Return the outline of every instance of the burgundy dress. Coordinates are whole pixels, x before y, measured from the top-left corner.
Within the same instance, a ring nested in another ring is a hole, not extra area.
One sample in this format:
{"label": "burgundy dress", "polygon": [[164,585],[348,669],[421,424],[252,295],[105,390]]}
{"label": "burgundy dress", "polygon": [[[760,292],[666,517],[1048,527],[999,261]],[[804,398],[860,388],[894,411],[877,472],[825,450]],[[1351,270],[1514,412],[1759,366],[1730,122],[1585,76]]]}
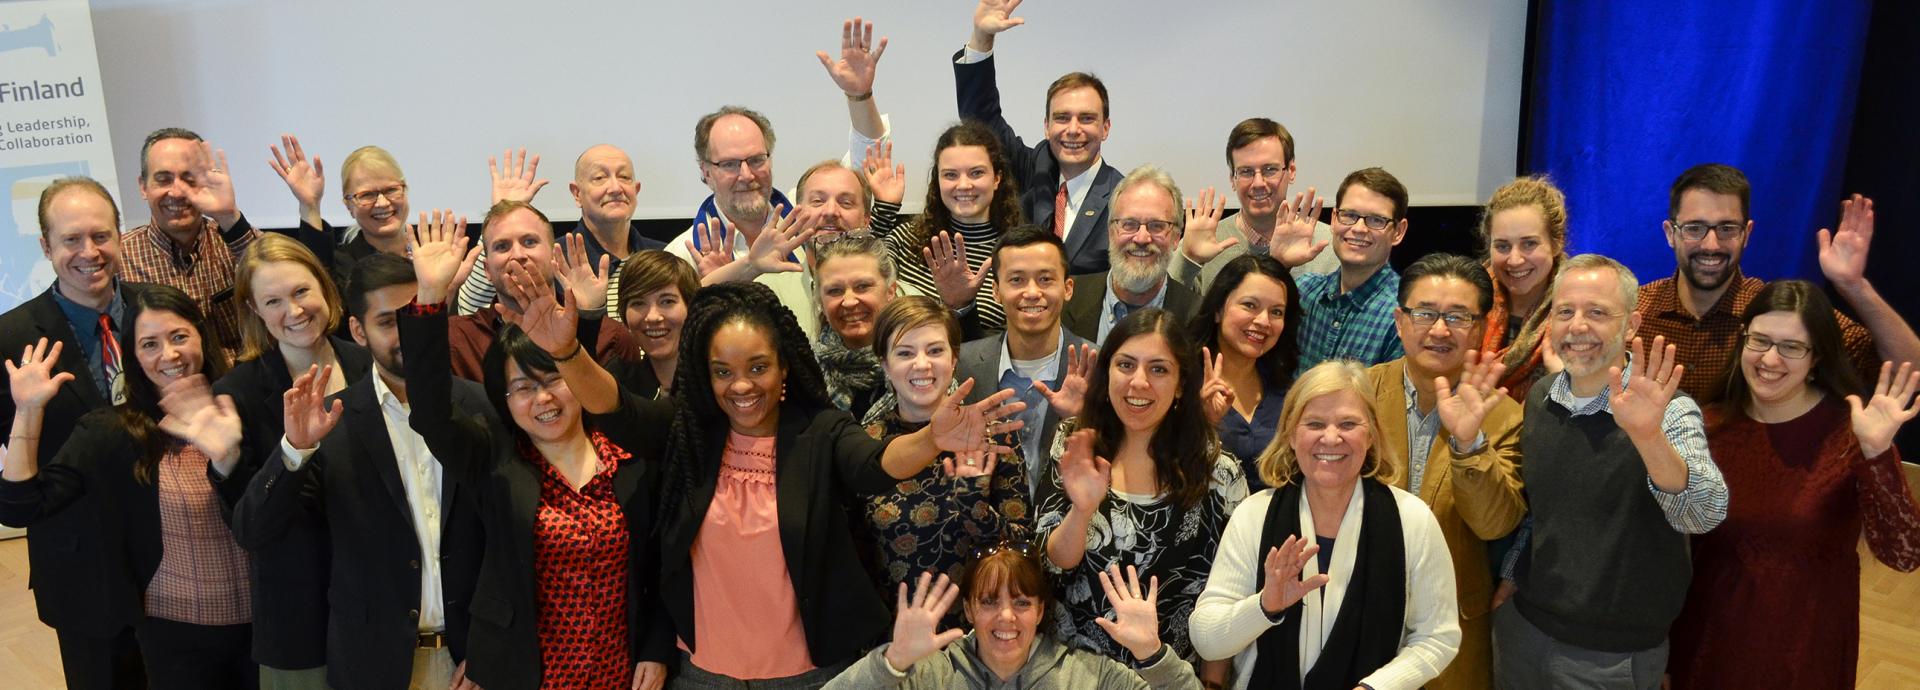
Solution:
{"label": "burgundy dress", "polygon": [[1713,531],[1693,537],[1693,580],[1685,608],[1673,627],[1670,667],[1673,688],[1854,688],[1859,640],[1859,560],[1855,549],[1863,528],[1873,555],[1896,570],[1911,571],[1920,565],[1920,512],[1900,470],[1897,449],[1866,460],[1851,430],[1849,407],[1843,400],[1830,397],[1796,419],[1778,424],[1760,424],[1738,411],[1715,409],[1708,417],[1710,449],[1727,482],[1730,498],[1728,518]]}

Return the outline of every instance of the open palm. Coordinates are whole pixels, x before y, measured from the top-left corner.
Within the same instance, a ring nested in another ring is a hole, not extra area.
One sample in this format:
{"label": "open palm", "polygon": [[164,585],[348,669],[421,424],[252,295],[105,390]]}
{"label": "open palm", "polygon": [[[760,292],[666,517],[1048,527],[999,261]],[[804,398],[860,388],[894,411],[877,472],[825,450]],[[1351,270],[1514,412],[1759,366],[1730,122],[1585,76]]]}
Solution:
{"label": "open palm", "polygon": [[1847,399],[1851,409],[1853,430],[1866,458],[1877,457],[1891,448],[1894,437],[1900,427],[1920,413],[1920,407],[1915,404],[1916,391],[1920,391],[1920,371],[1915,371],[1913,363],[1902,363],[1896,372],[1891,361],[1884,362],[1871,399],[1863,403],[1859,395],[1849,395]]}

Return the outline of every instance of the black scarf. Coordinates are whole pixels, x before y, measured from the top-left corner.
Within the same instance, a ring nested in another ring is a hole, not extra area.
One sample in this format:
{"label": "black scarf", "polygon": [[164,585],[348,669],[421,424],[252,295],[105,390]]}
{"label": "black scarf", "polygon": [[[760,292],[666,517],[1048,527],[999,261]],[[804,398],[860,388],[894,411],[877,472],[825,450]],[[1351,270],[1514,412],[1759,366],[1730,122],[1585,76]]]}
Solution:
{"label": "black scarf", "polygon": [[871,348],[849,349],[837,333],[827,330],[820,335],[814,347],[816,357],[821,367],[829,399],[837,407],[852,414],[857,419],[864,419],[868,406],[878,397],[885,380],[878,356]]}
{"label": "black scarf", "polygon": [[[1406,603],[1406,556],[1399,513],[1392,492],[1377,481],[1363,478],[1358,483],[1365,496],[1354,566],[1340,610],[1321,653],[1302,682],[1300,674],[1299,643],[1305,602],[1297,602],[1284,612],[1284,622],[1260,635],[1250,687],[1296,690],[1349,690],[1397,656],[1403,634]],[[1302,490],[1298,480],[1277,489],[1266,515],[1256,564],[1264,561],[1264,555],[1283,544],[1287,537],[1301,535],[1299,512]],[[1320,589],[1305,596],[1320,596]]]}

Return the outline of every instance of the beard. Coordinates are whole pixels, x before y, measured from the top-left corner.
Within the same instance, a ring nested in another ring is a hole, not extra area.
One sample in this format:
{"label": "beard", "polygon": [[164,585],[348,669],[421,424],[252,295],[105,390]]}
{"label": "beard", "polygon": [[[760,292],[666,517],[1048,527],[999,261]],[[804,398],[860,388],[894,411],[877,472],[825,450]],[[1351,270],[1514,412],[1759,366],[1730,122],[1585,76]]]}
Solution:
{"label": "beard", "polygon": [[770,207],[769,197],[764,187],[747,191],[730,192],[726,197],[716,199],[716,203],[727,218],[730,223],[748,220],[757,221],[766,216]]}
{"label": "beard", "polygon": [[[1624,353],[1627,331],[1623,328],[1609,340],[1604,340],[1592,335],[1571,335],[1560,338],[1554,344],[1557,353],[1562,359],[1566,372],[1575,378],[1587,376],[1606,369]],[[1565,346],[1572,344],[1585,344],[1598,343],[1602,345],[1590,360],[1569,353]]]}
{"label": "beard", "polygon": [[1166,276],[1172,253],[1161,249],[1153,257],[1136,257],[1129,254],[1128,250],[1140,247],[1136,242],[1120,246],[1109,246],[1110,278],[1113,285],[1125,291],[1137,294],[1152,291]]}
{"label": "beard", "polygon": [[[1738,257],[1728,252],[1722,251],[1712,252],[1700,251],[1691,253],[1680,265],[1680,272],[1693,289],[1701,291],[1711,291],[1720,288],[1733,276],[1738,265]],[[1719,257],[1723,259],[1722,265],[1717,269],[1706,269],[1696,266],[1693,259],[1701,257]]]}

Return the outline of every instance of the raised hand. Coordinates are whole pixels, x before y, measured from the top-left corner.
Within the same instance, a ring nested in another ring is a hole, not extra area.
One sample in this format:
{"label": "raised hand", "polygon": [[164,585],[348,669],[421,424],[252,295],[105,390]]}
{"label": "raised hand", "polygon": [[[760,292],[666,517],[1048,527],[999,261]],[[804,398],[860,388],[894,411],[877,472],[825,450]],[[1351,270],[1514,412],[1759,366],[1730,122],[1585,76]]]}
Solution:
{"label": "raised hand", "polygon": [[198,184],[193,185],[188,192],[188,202],[200,213],[214,219],[223,229],[230,228],[239,217],[227,159],[223,150],[215,150],[209,142],[202,141],[198,143],[201,150],[203,167],[197,176]]}
{"label": "raised hand", "polygon": [[1181,249],[1187,258],[1198,264],[1203,265],[1217,257],[1221,252],[1240,243],[1239,238],[1218,239],[1217,228],[1224,210],[1224,195],[1219,194],[1213,187],[1207,187],[1199,193],[1197,201],[1191,199],[1187,201],[1185,230],[1181,240]]}
{"label": "raised hand", "polygon": [[840,61],[834,62],[826,51],[819,51],[815,54],[837,86],[849,97],[859,97],[871,95],[878,62],[886,49],[888,42],[883,36],[876,45],[873,39],[873,24],[857,17],[843,23]]}
{"label": "raised hand", "polygon": [[1318,553],[1320,547],[1309,539],[1291,534],[1281,546],[1270,549],[1265,556],[1262,568],[1264,581],[1260,594],[1261,608],[1270,616],[1275,616],[1299,602],[1307,593],[1327,584],[1329,577],[1327,573],[1320,573],[1302,580],[1301,575],[1308,560]]}
{"label": "raised hand", "polygon": [[1278,211],[1274,232],[1269,244],[1269,254],[1290,268],[1302,265],[1312,260],[1330,245],[1330,241],[1315,242],[1313,236],[1325,201],[1317,196],[1317,190],[1310,187],[1306,193],[1298,194],[1293,201],[1283,201]]}
{"label": "raised hand", "polygon": [[974,404],[966,405],[961,404],[974,387],[974,379],[968,379],[947,396],[936,408],[927,426],[937,449],[956,454],[982,451],[994,453],[1012,453],[1012,448],[994,442],[993,436],[1017,430],[1025,426],[1021,420],[1005,420],[1025,409],[1025,403],[1017,401],[1008,402],[1016,392],[1010,389],[1003,389]]}
{"label": "raised hand", "polygon": [[992,266],[993,257],[989,256],[975,272],[967,267],[964,237],[942,230],[938,235],[929,238],[929,246],[922,249],[923,257],[929,267],[943,302],[951,309],[962,309],[973,301]]}
{"label": "raised hand", "polygon": [[1818,257],[1822,273],[1838,287],[1849,288],[1864,283],[1869,250],[1874,231],[1874,213],[1872,200],[1855,193],[1841,204],[1841,216],[1837,231],[1831,232],[1824,228],[1817,232]]}
{"label": "raised hand", "polygon": [[1541,364],[1544,368],[1547,375],[1556,375],[1565,369],[1564,362],[1551,342],[1546,342],[1540,348],[1541,356]]}
{"label": "raised hand", "polygon": [[1913,363],[1902,363],[1896,372],[1892,361],[1883,364],[1872,398],[1864,404],[1859,395],[1848,395],[1847,399],[1852,412],[1852,426],[1865,458],[1875,458],[1886,452],[1892,445],[1894,436],[1900,427],[1920,413],[1920,407],[1915,404],[1915,393],[1920,390],[1920,371],[1915,371]]}
{"label": "raised hand", "polygon": [[910,600],[906,582],[898,584],[895,625],[891,642],[884,653],[885,661],[895,669],[904,671],[920,660],[943,649],[948,645],[964,636],[964,632],[957,629],[937,630],[947,611],[958,597],[961,589],[942,573],[936,581],[932,572],[922,572]]}
{"label": "raised hand", "polygon": [[1043,381],[1034,381],[1033,385],[1048,403],[1049,407],[1062,419],[1079,416],[1083,411],[1085,397],[1097,354],[1089,343],[1076,346],[1068,345],[1063,353],[1066,357],[1066,371],[1062,377],[1059,390],[1053,390]]}
{"label": "raised hand", "polygon": [[1216,355],[1203,346],[1203,375],[1200,396],[1210,424],[1217,426],[1231,408],[1235,395],[1233,389],[1222,377],[1224,370],[1224,353]]}
{"label": "raised hand", "polygon": [[1013,11],[1021,4],[1022,0],[981,0],[977,6],[973,16],[973,38],[970,42],[971,48],[983,52],[991,50],[995,35],[1016,26],[1024,24],[1024,19],[1011,16]]}
{"label": "raised hand", "polygon": [[74,374],[62,371],[56,372],[54,368],[63,349],[63,343],[54,340],[50,346],[48,338],[42,337],[38,342],[27,346],[17,362],[12,360],[4,362],[10,381],[12,399],[18,410],[42,410],[59,391],[61,386],[75,379]]}
{"label": "raised hand", "polygon": [[299,204],[303,214],[310,209],[317,210],[324,191],[325,180],[323,165],[318,157],[308,158],[296,136],[284,133],[281,137],[281,146],[269,146],[273,157],[268,163],[287,185]]}
{"label": "raised hand", "polygon": [[488,158],[489,171],[492,181],[491,205],[506,200],[530,202],[550,180],[536,179],[540,157],[537,153],[529,159],[525,148],[520,148],[517,160],[513,149],[507,149],[502,156],[505,162],[505,171],[493,156]]}
{"label": "raised hand", "polygon": [[158,425],[161,430],[197,448],[225,475],[237,461],[242,434],[242,424],[231,397],[227,395],[213,395],[204,375],[196,374],[169,384],[162,392],[160,406],[164,414]]}
{"label": "raised hand", "polygon": [[576,330],[578,317],[576,308],[565,299],[573,288],[557,294],[551,282],[533,274],[522,265],[515,263],[508,266],[501,289],[521,306],[521,311],[515,311],[503,301],[497,301],[494,307],[506,323],[518,326],[532,341],[557,359],[573,354],[580,345]]}
{"label": "raised hand", "polygon": [[575,307],[579,310],[590,313],[606,309],[610,267],[610,255],[602,255],[597,266],[588,258],[584,232],[575,232],[565,236],[562,242],[557,242],[550,262],[553,273],[570,292]]}
{"label": "raised hand", "polygon": [[876,200],[897,204],[903,200],[905,192],[905,164],[896,164],[893,159],[892,143],[890,139],[870,143],[863,161],[864,174]]}
{"label": "raised hand", "polygon": [[1150,577],[1148,586],[1143,593],[1136,566],[1127,565],[1124,579],[1118,564],[1113,564],[1098,574],[1101,586],[1115,615],[1115,619],[1096,618],[1095,622],[1117,643],[1128,650],[1136,660],[1145,661],[1161,650],[1157,614],[1158,576]]}
{"label": "raised hand", "polygon": [[[790,259],[796,250],[815,235],[815,228],[821,215],[807,208],[783,215],[771,226],[764,229],[748,246],[747,263],[760,274],[769,274],[787,272],[799,272],[804,269],[800,264]],[[775,214],[784,213],[784,209],[776,207]]]}
{"label": "raised hand", "polygon": [[1089,513],[1095,511],[1108,492],[1111,481],[1111,464],[1106,458],[1094,456],[1093,449],[1096,433],[1093,429],[1080,429],[1070,434],[1065,443],[1065,449],[1058,462],[1061,482],[1073,508]]}
{"label": "raised hand", "polygon": [[[1624,388],[1617,386],[1610,398],[1612,413],[1617,425],[1630,435],[1648,435],[1659,434],[1666,407],[1676,393],[1685,367],[1677,364],[1676,347],[1665,343],[1664,336],[1655,336],[1650,353],[1641,338],[1635,337],[1631,345],[1633,373]],[[1609,382],[1618,382],[1622,374],[1621,367],[1609,367]]]}
{"label": "raised hand", "polygon": [[284,410],[283,419],[286,440],[293,448],[307,450],[316,448],[322,439],[334,429],[345,410],[342,401],[336,399],[329,410],[325,403],[325,391],[332,372],[332,366],[321,367],[313,364],[307,372],[303,373],[283,395]]}
{"label": "raised hand", "polygon": [[417,281],[417,302],[424,305],[443,303],[457,285],[463,284],[478,258],[480,247],[467,247],[470,240],[466,232],[466,218],[447,210],[433,210],[431,217],[426,211],[420,212],[420,222],[410,228],[408,235],[408,252],[411,257]]}
{"label": "raised hand", "polygon": [[733,262],[735,257],[729,229],[724,224],[717,222],[710,225],[704,222],[696,224],[694,232],[700,241],[696,243],[693,239],[685,240],[684,244],[690,256],[694,258],[694,263],[698,273],[704,277]]}
{"label": "raised hand", "polygon": [[1478,437],[1485,417],[1509,393],[1505,387],[1495,387],[1506,368],[1496,353],[1469,349],[1466,354],[1466,364],[1457,387],[1450,384],[1445,376],[1436,377],[1435,385],[1436,405],[1442,424],[1448,431],[1452,438],[1462,443],[1471,443]]}

